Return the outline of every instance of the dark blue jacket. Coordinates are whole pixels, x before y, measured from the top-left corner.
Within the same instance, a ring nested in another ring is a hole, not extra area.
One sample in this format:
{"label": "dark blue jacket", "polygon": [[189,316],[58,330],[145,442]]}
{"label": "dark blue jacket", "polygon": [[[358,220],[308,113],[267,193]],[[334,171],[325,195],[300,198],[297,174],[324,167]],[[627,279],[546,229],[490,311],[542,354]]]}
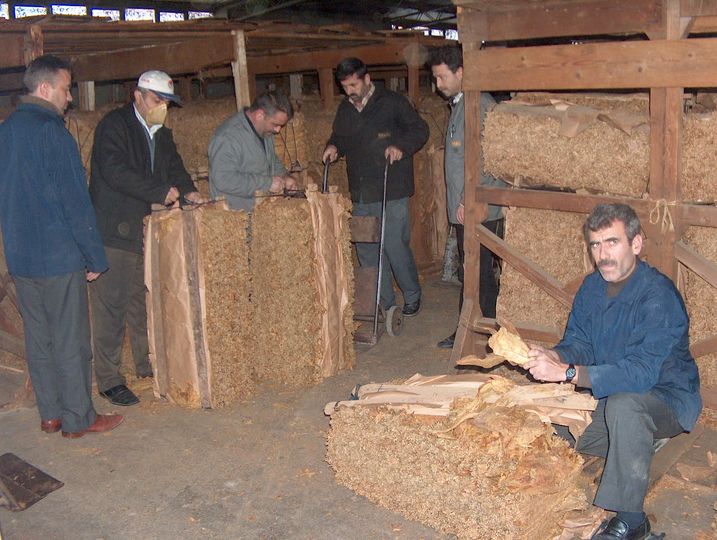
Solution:
{"label": "dark blue jacket", "polygon": [[414,194],[413,162],[412,156],[423,147],[429,137],[429,127],[408,100],[401,95],[386,89],[376,87],[374,93],[360,113],[346,97],[339,105],[333,124],[333,131],[328,143],[336,146],[340,156],[346,155],[349,186],[352,201],[368,203],[381,201],[386,160],[384,154],[387,147],[393,145],[399,148],[404,154],[403,158],[388,168],[387,201],[409,197]]}
{"label": "dark blue jacket", "polygon": [[0,126],[0,218],[8,270],[13,275],[32,278],[56,276],[83,270],[102,272],[108,268],[103,245],[97,228],[95,214],[89,198],[85,174],[76,143],[65,127],[63,119],[49,102],[30,97]]}
{"label": "dark blue jacket", "polygon": [[575,298],[564,337],[555,348],[567,363],[587,366],[594,397],[599,399],[618,393],[642,393],[652,390],[671,407],[682,428],[692,430],[702,407],[698,369],[689,351],[688,329],[689,322],[683,300],[670,279],[640,260],[633,274],[617,296],[609,298],[607,294],[607,283],[597,271],[586,277]]}

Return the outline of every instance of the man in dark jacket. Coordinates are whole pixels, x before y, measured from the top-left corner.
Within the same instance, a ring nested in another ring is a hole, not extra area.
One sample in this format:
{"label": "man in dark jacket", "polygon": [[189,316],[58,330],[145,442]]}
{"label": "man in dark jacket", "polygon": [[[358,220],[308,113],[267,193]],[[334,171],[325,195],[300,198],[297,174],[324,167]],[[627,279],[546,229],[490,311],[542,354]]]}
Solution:
{"label": "man in dark jacket", "polygon": [[71,72],[69,64],[55,57],[47,55],[35,59],[27,68],[23,81],[29,93],[14,113],[0,125],[0,216],[7,266],[14,280],[25,333],[26,358],[41,418],[41,431],[52,433],[62,430],[64,437],[72,438],[113,429],[123,420],[122,415],[97,415],[91,400],[91,354],[86,281],[94,281],[108,266],[88,194],[84,171],[76,143],[66,129],[62,118],[70,101]]}
{"label": "man in dark jacket", "polygon": [[163,126],[170,101],[178,103],[171,78],[162,71],[148,71],[140,76],[134,95],[134,102],[107,114],[96,127],[92,155],[90,193],[97,215],[98,226],[106,249],[110,270],[91,287],[91,298],[96,378],[100,395],[117,405],[133,405],[139,402],[137,396],[127,388],[125,378],[119,373],[125,325],[129,326],[133,358],[138,378],[152,376],[152,369],[149,362],[144,277],[143,236],[143,218],[151,212],[151,205],[155,203],[167,206],[178,203],[182,197],[185,202],[198,203],[202,201],[178,153],[170,130]]}
{"label": "man in dark jacket", "polygon": [[[353,214],[357,216],[380,216],[385,167],[388,160],[387,198],[384,252],[386,262],[381,278],[381,302],[386,309],[396,304],[391,277],[391,271],[404,297],[403,315],[408,317],[415,316],[420,309],[421,290],[414,258],[410,248],[409,197],[414,194],[413,163],[412,156],[428,141],[429,131],[427,125],[406,98],[394,92],[374,86],[363,62],[357,58],[346,58],[336,67],[336,76],[347,96],[339,105],[333,125],[333,130],[322,157],[323,161],[334,161],[340,156],[346,156],[350,192],[353,203]],[[358,243],[356,247],[360,265],[367,266],[378,266],[378,250],[376,244]]]}
{"label": "man in dark jacket", "polygon": [[672,437],[693,428],[702,407],[699,376],[696,364],[689,351],[689,322],[683,300],[671,280],[639,259],[642,243],[640,221],[632,208],[622,204],[597,205],[585,222],[584,233],[598,271],[586,277],[575,298],[563,339],[552,350],[533,345],[529,353],[532,359],[526,366],[537,380],[554,382],[567,381],[590,390],[599,401],[591,423],[576,444],[577,451],[606,458],[604,470],[595,499],[595,505],[618,513],[592,538],[596,540],[642,539],[650,537],[650,523],[643,510],[655,440]]}

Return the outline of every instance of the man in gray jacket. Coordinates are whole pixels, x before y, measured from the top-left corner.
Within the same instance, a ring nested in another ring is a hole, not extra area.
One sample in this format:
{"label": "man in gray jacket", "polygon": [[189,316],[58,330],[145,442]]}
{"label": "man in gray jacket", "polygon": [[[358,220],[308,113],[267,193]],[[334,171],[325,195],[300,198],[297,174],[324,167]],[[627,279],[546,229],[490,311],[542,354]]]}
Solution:
{"label": "man in gray jacket", "polygon": [[255,203],[254,191],[280,192],[284,189],[295,189],[296,181],[287,171],[276,155],[274,143],[274,137],[293,116],[293,108],[289,100],[285,95],[275,92],[266,92],[257,97],[250,107],[244,109],[228,119],[216,130],[209,146],[210,175],[209,179],[211,198],[225,197],[231,209],[241,209],[251,213]]}
{"label": "man in gray jacket", "polygon": [[[457,46],[449,46],[434,50],[429,61],[439,91],[450,102],[451,112],[445,139],[445,175],[447,191],[448,220],[455,228],[460,259],[459,268],[459,278],[463,283],[464,239],[464,130],[465,102],[462,90],[463,67],[461,47]],[[480,308],[483,316],[491,318],[496,317],[496,304],[498,293],[498,282],[494,268],[497,259],[493,253],[481,245],[480,250],[480,270],[479,284]],[[489,204],[487,215],[477,216],[483,226],[502,237],[503,225],[502,207]],[[481,96],[480,105],[481,125],[483,125],[486,112],[495,102],[491,95],[484,92]],[[503,181],[481,171],[480,184],[486,186],[507,186]],[[452,348],[455,340],[455,332],[437,344],[438,348]],[[459,303],[459,312],[462,307],[463,293],[462,288]]]}

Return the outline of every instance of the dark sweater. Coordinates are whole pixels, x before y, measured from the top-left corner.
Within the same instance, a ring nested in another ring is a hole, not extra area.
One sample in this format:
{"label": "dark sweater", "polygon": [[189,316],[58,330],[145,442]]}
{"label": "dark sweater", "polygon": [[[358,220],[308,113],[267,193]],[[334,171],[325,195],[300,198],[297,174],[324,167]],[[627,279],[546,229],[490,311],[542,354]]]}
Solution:
{"label": "dark sweater", "polygon": [[84,270],[99,272],[106,270],[108,266],[87,190],[86,177],[76,143],[66,128],[58,110],[51,103],[29,96],[6,121],[0,125],[0,215],[7,266],[12,275],[30,278],[52,277]]}
{"label": "dark sweater", "polygon": [[346,155],[350,193],[353,202],[376,202],[381,200],[385,167],[385,150],[390,144],[398,147],[404,154],[403,159],[389,166],[388,175],[387,200],[393,200],[408,197],[414,194],[413,165],[412,156],[428,141],[429,131],[428,126],[406,98],[394,92],[377,87],[363,110],[359,113],[346,97],[339,105],[333,125],[333,132],[328,143],[337,147],[340,156]]}
{"label": "dark sweater", "polygon": [[152,203],[163,204],[169,190],[174,185],[182,196],[196,190],[177,150],[170,130],[164,127],[158,130],[154,136],[155,144],[154,172],[151,167],[147,132],[136,116],[132,103],[108,113],[96,127],[92,154],[91,169],[90,193],[97,215],[98,224],[104,244],[109,247],[142,254],[143,242],[143,218],[150,213]]}

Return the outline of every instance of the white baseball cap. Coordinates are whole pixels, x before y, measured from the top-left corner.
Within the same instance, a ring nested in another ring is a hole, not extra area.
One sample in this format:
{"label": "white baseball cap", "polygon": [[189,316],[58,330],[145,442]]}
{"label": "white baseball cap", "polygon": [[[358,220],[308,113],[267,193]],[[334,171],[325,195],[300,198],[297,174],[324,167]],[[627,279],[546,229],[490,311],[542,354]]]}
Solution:
{"label": "white baseball cap", "polygon": [[151,91],[163,98],[178,104],[182,104],[180,98],[174,92],[174,85],[173,81],[168,74],[162,71],[152,70],[143,73],[138,80],[137,87]]}

